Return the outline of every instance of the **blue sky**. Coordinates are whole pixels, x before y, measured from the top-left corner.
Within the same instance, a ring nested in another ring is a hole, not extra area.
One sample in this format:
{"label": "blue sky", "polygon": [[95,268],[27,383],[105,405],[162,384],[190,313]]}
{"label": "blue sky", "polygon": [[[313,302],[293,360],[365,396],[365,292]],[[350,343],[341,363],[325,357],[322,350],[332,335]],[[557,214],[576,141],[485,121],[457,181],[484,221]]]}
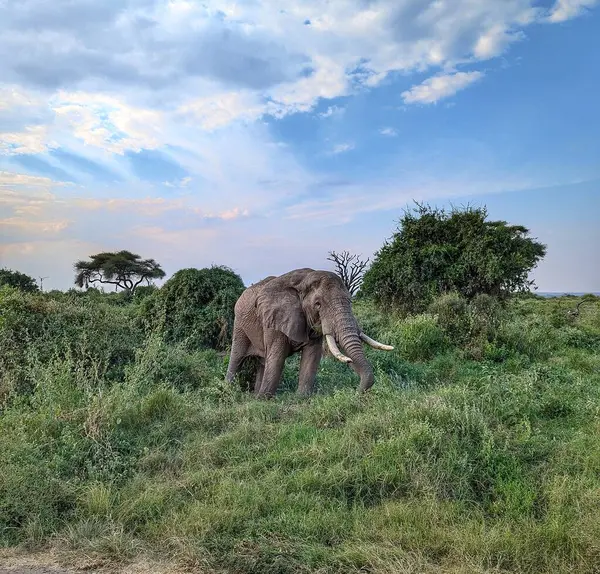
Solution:
{"label": "blue sky", "polygon": [[276,3],[265,0],[232,1],[156,0],[26,0],[0,4],[0,265],[47,278],[45,288],[70,288],[73,262],[102,250],[128,249],[160,261],[169,276],[179,268],[224,264],[239,272],[246,283],[303,266],[328,269],[327,251],[345,249],[370,257],[394,231],[403,209],[414,199],[437,205],[464,204],[487,205],[490,217],[524,225],[549,248],[547,256],[532,275],[541,291],[600,291],[600,137],[600,11],[597,0],[453,0],[343,0]]}

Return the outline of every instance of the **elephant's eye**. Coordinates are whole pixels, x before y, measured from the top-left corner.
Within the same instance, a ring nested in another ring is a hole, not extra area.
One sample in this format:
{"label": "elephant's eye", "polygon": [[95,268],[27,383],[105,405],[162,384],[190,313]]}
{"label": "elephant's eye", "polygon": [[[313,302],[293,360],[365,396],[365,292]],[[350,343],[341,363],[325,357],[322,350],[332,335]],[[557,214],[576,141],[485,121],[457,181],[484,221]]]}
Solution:
{"label": "elephant's eye", "polygon": [[321,303],[317,301],[315,304],[315,306],[318,310],[321,307]]}

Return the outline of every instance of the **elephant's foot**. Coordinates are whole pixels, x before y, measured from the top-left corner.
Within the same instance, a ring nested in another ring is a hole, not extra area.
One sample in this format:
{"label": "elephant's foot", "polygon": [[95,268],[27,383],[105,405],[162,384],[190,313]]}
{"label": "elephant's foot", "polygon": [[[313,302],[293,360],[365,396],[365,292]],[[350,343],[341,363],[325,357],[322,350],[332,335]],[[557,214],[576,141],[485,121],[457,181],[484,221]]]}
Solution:
{"label": "elephant's foot", "polygon": [[271,385],[263,381],[259,387],[254,389],[254,395],[257,399],[268,400],[272,398],[276,395],[277,385]]}

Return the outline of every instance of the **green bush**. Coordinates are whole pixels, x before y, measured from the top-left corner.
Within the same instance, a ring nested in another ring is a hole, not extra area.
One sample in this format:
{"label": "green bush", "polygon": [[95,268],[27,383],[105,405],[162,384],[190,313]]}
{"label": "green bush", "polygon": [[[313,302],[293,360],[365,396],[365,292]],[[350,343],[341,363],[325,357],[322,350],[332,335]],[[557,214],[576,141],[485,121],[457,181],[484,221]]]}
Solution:
{"label": "green bush", "polygon": [[408,312],[423,312],[434,298],[449,291],[454,291],[469,299],[481,293],[503,298],[515,292],[527,291],[533,283],[528,278],[529,272],[546,253],[545,246],[526,236],[530,232],[521,225],[509,225],[503,221],[488,221],[486,208],[452,209],[448,214],[445,210],[417,204],[416,210],[405,212],[393,237],[377,253],[371,266],[365,273],[360,292],[362,296],[372,297],[381,305],[398,307]]}
{"label": "green bush", "polygon": [[115,307],[104,303],[102,299],[74,298],[51,299],[42,294],[31,294],[4,287],[0,293],[0,397],[11,392],[25,392],[35,386],[34,368],[36,364],[45,364],[55,358],[69,359],[74,369],[86,373],[91,383],[103,380],[115,381],[122,379],[125,366],[133,360],[136,348],[143,342],[143,331],[135,326],[135,308],[131,306]]}
{"label": "green bush", "polygon": [[151,388],[161,385],[167,385],[180,391],[196,389],[209,386],[217,379],[224,377],[223,362],[214,350],[201,350],[190,352],[180,346],[168,345],[158,336],[154,335],[148,338],[145,345],[137,351],[135,361],[126,367],[125,380],[136,386],[143,386]]}
{"label": "green bush", "polygon": [[470,311],[467,300],[458,293],[448,293],[437,298],[429,305],[428,312],[436,317],[437,321],[440,326],[448,336],[452,342],[459,344],[465,342],[469,337],[472,329]]}
{"label": "green bush", "polygon": [[234,315],[234,305],[244,289],[244,285],[240,277],[228,268],[215,266],[204,269],[184,269],[177,272],[157,291],[143,301],[141,315],[148,330],[160,333],[168,343],[182,343],[188,349],[204,348],[225,349],[231,340]]}
{"label": "green bush", "polygon": [[469,301],[457,293],[449,293],[435,299],[428,308],[429,312],[435,316],[438,323],[445,333],[450,344],[462,348],[465,352],[467,357],[477,360],[488,358],[501,361],[502,353],[498,353],[495,344],[499,328],[506,315],[498,299],[486,294],[479,294]]}
{"label": "green bush", "polygon": [[501,325],[498,330],[498,334],[496,343],[498,347],[504,347],[509,354],[524,355],[535,361],[548,359],[559,346],[559,334],[545,317],[536,317],[532,320],[516,316]]}
{"label": "green bush", "polygon": [[391,330],[384,334],[385,340],[390,342],[404,359],[411,361],[425,361],[444,351],[448,345],[447,339],[443,331],[437,322],[434,316],[427,314],[411,316],[396,323]]}
{"label": "green bush", "polygon": [[15,288],[20,290],[20,291],[33,293],[40,291],[35,281],[35,279],[25,274],[18,271],[14,271],[3,267],[0,271],[0,288],[6,286]]}

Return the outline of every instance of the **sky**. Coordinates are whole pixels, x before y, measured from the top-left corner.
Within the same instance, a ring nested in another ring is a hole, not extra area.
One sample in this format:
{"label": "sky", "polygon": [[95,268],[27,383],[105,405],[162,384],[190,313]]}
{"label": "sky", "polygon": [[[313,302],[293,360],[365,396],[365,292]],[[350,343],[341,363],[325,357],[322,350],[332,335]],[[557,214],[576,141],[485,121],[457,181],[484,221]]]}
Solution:
{"label": "sky", "polygon": [[72,287],[74,262],[101,251],[126,249],[160,262],[168,277],[181,268],[227,265],[249,283],[300,267],[330,269],[327,252],[346,250],[370,258],[393,233],[404,210],[416,200],[443,207],[465,204],[487,206],[490,218],[526,226],[549,252],[531,275],[540,291],[600,291],[600,8],[598,0],[304,0],[274,1],[117,0],[0,0],[0,265],[44,278],[44,289]]}

